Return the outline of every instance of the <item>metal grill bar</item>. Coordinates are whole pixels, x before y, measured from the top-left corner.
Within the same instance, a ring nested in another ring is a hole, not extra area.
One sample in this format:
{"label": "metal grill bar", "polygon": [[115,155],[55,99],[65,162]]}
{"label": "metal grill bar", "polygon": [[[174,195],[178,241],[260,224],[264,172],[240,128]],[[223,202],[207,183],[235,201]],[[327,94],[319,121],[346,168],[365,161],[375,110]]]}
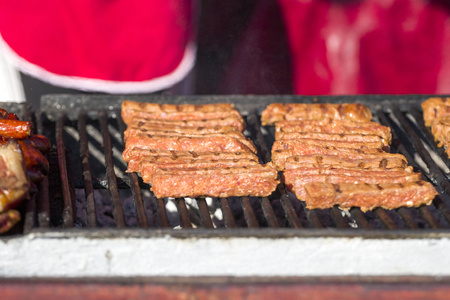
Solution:
{"label": "metal grill bar", "polygon": [[73,215],[73,207],[69,183],[66,157],[64,141],[64,133],[63,135],[64,128],[64,124],[65,114],[59,114],[56,123],[56,137],[57,145],[58,163],[60,174],[64,204],[62,216],[63,220],[63,226],[67,228],[74,226]]}
{"label": "metal grill bar", "polygon": [[177,198],[176,201],[180,215],[180,223],[182,228],[192,228],[191,220],[190,220],[189,216],[189,212],[186,206],[185,200],[182,198]]}
{"label": "metal grill bar", "polygon": [[378,217],[382,222],[386,229],[390,229],[390,230],[399,228],[397,226],[392,219],[386,212],[386,211],[380,208],[376,208],[375,211],[375,212]]}
{"label": "metal grill bar", "polygon": [[166,228],[167,228],[170,226],[166,211],[164,199],[160,199],[153,196],[153,197],[155,200],[157,208],[157,215],[158,223],[159,227]]}
{"label": "metal grill bar", "polygon": [[95,206],[94,190],[92,182],[92,177],[90,167],[90,163],[89,158],[90,158],[88,142],[88,137],[86,129],[86,116],[85,112],[80,112],[78,120],[78,126],[80,149],[80,154],[82,169],[82,175],[84,180],[84,184],[86,200],[87,218],[88,226],[95,228],[97,225]]}
{"label": "metal grill bar", "polygon": [[118,228],[121,228],[125,226],[124,214],[123,213],[122,205],[119,194],[118,189],[116,176],[114,170],[114,166],[112,156],[112,147],[108,127],[108,123],[107,116],[104,110],[99,112],[100,123],[103,140],[104,151],[105,155],[106,173],[108,181],[109,186],[109,190],[112,197],[114,219]]}
{"label": "metal grill bar", "polygon": [[285,191],[285,187],[284,184],[280,184],[277,190],[280,194],[281,195],[280,200],[286,215],[286,217],[291,227],[296,228],[302,228],[302,226],[289,198]]}
{"label": "metal grill bar", "polygon": [[262,133],[260,124],[258,116],[254,113],[251,113],[247,118],[247,124],[251,126],[248,127],[251,129],[252,135],[255,139],[254,141],[260,155],[264,163],[270,162],[271,158],[271,151],[266,142]]}
{"label": "metal grill bar", "polygon": [[344,219],[339,208],[335,206],[334,207],[330,209],[330,212],[333,220],[338,228],[348,228],[349,226],[348,222]]}
{"label": "metal grill bar", "polygon": [[251,228],[258,228],[259,226],[259,224],[254,213],[252,206],[250,202],[249,197],[243,197],[241,198],[242,206],[243,210],[245,219],[248,227]]}
{"label": "metal grill bar", "polygon": [[24,226],[23,230],[25,234],[29,233],[33,228],[35,223],[36,201],[36,193],[33,193],[31,197],[28,201],[26,207],[26,209],[24,221]]}
{"label": "metal grill bar", "polygon": [[[50,199],[49,194],[49,187],[48,178],[46,175],[43,180],[39,183],[38,187],[39,193],[37,200],[37,214],[38,224],[40,228],[49,228],[50,224],[50,207],[49,203]],[[37,111],[36,115],[35,128],[38,134],[43,135],[42,113]]]}
{"label": "metal grill bar", "polygon": [[220,205],[224,220],[225,227],[228,228],[235,228],[236,226],[233,214],[229,205],[229,202],[227,198],[220,198]]}
{"label": "metal grill bar", "polygon": [[[135,206],[137,219],[139,227],[148,228],[148,222],[144,207],[142,195],[137,174],[135,173],[129,173],[128,175],[130,182],[130,186],[132,193]],[[122,138],[122,142],[124,142],[124,137],[125,125],[122,119],[119,117],[119,126]]]}
{"label": "metal grill bar", "polygon": [[369,223],[364,216],[364,215],[361,210],[362,209],[356,208],[352,208],[350,211],[351,215],[355,220],[358,226],[358,228],[365,229],[371,229],[371,227]]}
{"label": "metal grill bar", "polygon": [[214,228],[210,215],[206,201],[204,198],[198,198],[197,201],[198,206],[202,223],[202,226],[205,228]]}
{"label": "metal grill bar", "polygon": [[262,209],[265,217],[267,221],[269,227],[276,228],[280,227],[278,220],[276,217],[269,199],[266,197],[262,197],[260,200]]}

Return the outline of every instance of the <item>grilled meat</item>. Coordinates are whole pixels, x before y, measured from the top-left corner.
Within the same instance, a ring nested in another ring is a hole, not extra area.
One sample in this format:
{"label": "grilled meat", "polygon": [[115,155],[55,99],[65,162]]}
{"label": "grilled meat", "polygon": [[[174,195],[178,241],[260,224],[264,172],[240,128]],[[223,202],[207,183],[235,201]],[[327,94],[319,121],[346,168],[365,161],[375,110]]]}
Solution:
{"label": "grilled meat", "polygon": [[127,172],[140,172],[141,168],[141,164],[153,164],[157,165],[170,164],[193,164],[198,161],[220,161],[229,160],[233,161],[242,160],[246,160],[258,162],[258,158],[255,154],[248,152],[203,152],[199,153],[182,151],[184,152],[175,152],[171,151],[170,153],[148,154],[147,150],[136,149],[136,153],[135,158],[128,161],[128,168]]}
{"label": "grilled meat", "polygon": [[295,152],[295,149],[304,149],[310,146],[314,148],[322,148],[324,151],[329,150],[352,149],[360,151],[364,151],[368,153],[373,152],[382,152],[384,145],[381,141],[375,142],[356,142],[336,141],[332,141],[312,139],[298,139],[296,140],[279,140],[275,141],[272,147],[272,151],[293,149]]}
{"label": "grilled meat", "polygon": [[329,157],[334,157],[343,161],[343,164],[352,163],[348,161],[354,160],[358,161],[358,164],[365,163],[370,165],[377,161],[381,162],[386,158],[390,164],[392,158],[399,160],[406,161],[403,155],[387,153],[383,151],[378,153],[369,153],[364,151],[351,149],[341,149],[337,150],[331,149],[326,149],[322,147],[318,147],[306,145],[307,147],[285,150],[278,150],[272,151],[272,162],[274,163],[278,170],[284,170],[286,161],[291,157],[300,156],[317,157],[317,156],[329,159]]}
{"label": "grilled meat", "polygon": [[15,119],[0,119],[0,135],[8,138],[23,139],[27,138],[31,135],[32,127],[32,123],[30,122],[17,120]]}
{"label": "grilled meat", "polygon": [[145,118],[133,117],[130,124],[137,125],[144,123],[148,124],[148,126],[158,126],[163,127],[167,126],[167,128],[174,127],[210,127],[225,126],[236,127],[240,131],[244,131],[245,127],[245,122],[242,122],[241,118],[239,118],[234,115],[231,115],[226,117],[220,118],[209,119],[187,120],[158,120],[149,118]]}
{"label": "grilled meat", "polygon": [[277,175],[277,171],[269,164],[265,165],[254,165],[243,167],[200,169],[170,170],[160,169],[156,169],[151,176],[151,181],[152,185],[151,189],[157,198],[174,197],[197,197],[206,196],[215,197],[246,196],[257,196],[261,197],[268,196],[275,190],[278,184]]}
{"label": "grilled meat", "polygon": [[282,138],[283,134],[289,133],[308,132],[328,133],[343,134],[375,135],[379,136],[385,140],[390,145],[392,138],[390,128],[382,125],[371,122],[369,124],[363,123],[358,123],[358,125],[341,123],[327,124],[319,125],[321,124],[303,124],[303,121],[293,121],[287,122],[283,121],[276,124],[275,135],[276,141]]}
{"label": "grilled meat", "polygon": [[283,180],[287,188],[295,193],[298,199],[305,199],[305,184],[313,182],[340,183],[352,183],[356,184],[361,183],[375,184],[384,183],[401,183],[421,180],[421,174],[400,170],[365,170],[342,168],[301,168],[297,169],[285,170],[283,174]]}
{"label": "grilled meat", "polygon": [[198,169],[211,169],[218,168],[222,169],[231,168],[259,165],[259,161],[244,159],[237,159],[235,160],[196,160],[189,162],[162,163],[155,163],[143,161],[140,165],[140,170],[142,177],[143,181],[147,183],[151,183],[151,177],[156,169],[163,169],[166,171],[174,170],[173,171],[183,170]]}
{"label": "grilled meat", "polygon": [[347,134],[330,133],[314,132],[290,132],[286,133],[281,131],[278,135],[278,140],[283,140],[308,139],[328,141],[356,142],[366,142],[370,143],[375,142],[381,142],[386,150],[386,152],[389,148],[389,145],[387,141],[381,137],[376,135]]}
{"label": "grilled meat", "polygon": [[378,207],[386,209],[395,209],[403,206],[410,207],[417,207],[425,204],[429,205],[437,194],[435,189],[429,182],[423,181],[416,182],[396,183],[366,184],[361,184],[343,183],[339,184],[327,183],[309,183],[305,184],[305,189],[306,193],[305,200],[308,209],[324,209],[332,207],[336,205],[343,209],[349,209],[352,207],[360,207],[362,211],[371,210]]}
{"label": "grilled meat", "polygon": [[381,169],[388,169],[397,168],[404,169],[408,167],[406,159],[403,155],[397,154],[390,154],[386,157],[381,156],[360,158],[361,159],[346,158],[333,155],[316,155],[311,155],[293,156],[287,158],[283,169],[293,169],[301,167],[345,167],[349,168],[372,169],[376,168]]}
{"label": "grilled meat", "polygon": [[255,153],[257,152],[256,148],[252,142],[246,139],[238,139],[227,137],[218,137],[206,137],[202,138],[192,137],[175,137],[153,138],[131,137],[127,140],[126,148],[135,148],[161,150],[186,151],[184,150],[199,152],[250,152]]}
{"label": "grilled meat", "polygon": [[131,122],[134,117],[140,118],[170,120],[201,120],[225,118],[230,116],[234,116],[239,119],[242,123],[244,122],[239,112],[235,109],[233,104],[219,103],[221,104],[190,105],[187,104],[183,105],[157,104],[151,103],[142,103],[130,101],[123,101],[122,106],[122,118],[126,124],[132,123]]}
{"label": "grilled meat", "polygon": [[0,212],[4,212],[14,207],[24,198],[28,196],[29,184],[25,171],[23,156],[20,147],[15,140],[11,140],[5,145],[0,145]]}
{"label": "grilled meat", "polygon": [[288,120],[320,119],[329,118],[340,120],[349,120],[359,122],[366,122],[372,120],[372,115],[369,109],[363,105],[358,103],[348,104],[332,104],[328,103],[316,104],[292,103],[285,104],[279,103],[274,103],[267,106],[265,110],[262,113],[261,119],[262,125],[273,125],[279,121]]}
{"label": "grilled meat", "polygon": [[143,131],[152,132],[162,132],[184,134],[199,134],[203,135],[208,134],[214,134],[231,132],[240,130],[235,126],[211,126],[205,127],[195,126],[180,126],[161,123],[157,121],[156,122],[152,121],[147,122],[141,121],[136,121],[128,125],[128,129],[139,129]]}
{"label": "grilled meat", "polygon": [[433,97],[428,99],[421,104],[423,112],[424,121],[426,126],[431,126],[434,121],[442,117],[446,116],[450,116],[450,98],[446,97]]}
{"label": "grilled meat", "polygon": [[131,128],[127,128],[127,129],[124,133],[124,141],[126,142],[130,137],[155,138],[153,139],[164,138],[189,137],[197,138],[214,137],[229,137],[237,139],[246,139],[242,132],[238,131],[233,131],[221,133],[201,134],[194,133],[190,133],[186,132],[187,133],[164,132],[160,131],[161,132],[152,132],[150,131]]}

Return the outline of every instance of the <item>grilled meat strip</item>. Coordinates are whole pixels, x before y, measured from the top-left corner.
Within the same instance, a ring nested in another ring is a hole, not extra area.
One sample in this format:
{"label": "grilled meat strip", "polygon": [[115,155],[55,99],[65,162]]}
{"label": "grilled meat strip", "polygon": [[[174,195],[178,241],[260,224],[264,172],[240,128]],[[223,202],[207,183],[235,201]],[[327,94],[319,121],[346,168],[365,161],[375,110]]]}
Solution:
{"label": "grilled meat strip", "polygon": [[28,195],[29,187],[29,183],[25,172],[25,168],[23,156],[19,146],[15,140],[11,140],[5,145],[0,145],[0,212],[4,212],[14,207],[24,198]]}
{"label": "grilled meat strip", "polygon": [[378,168],[381,169],[390,169],[395,168],[404,169],[408,167],[408,164],[405,157],[399,154],[392,154],[391,156],[385,157],[368,157],[360,159],[345,158],[333,155],[310,155],[294,156],[287,158],[283,169],[295,169],[303,166],[308,167],[345,167],[349,168],[372,169]]}
{"label": "grilled meat strip", "polygon": [[376,135],[347,134],[330,133],[314,132],[290,132],[286,133],[281,131],[278,135],[278,140],[310,139],[329,141],[357,142],[382,142],[385,148],[388,149],[389,145],[387,141],[381,137]]}
{"label": "grilled meat strip", "polygon": [[239,139],[247,139],[240,131],[232,131],[223,133],[205,134],[189,133],[187,132],[182,134],[174,132],[163,132],[165,131],[155,132],[131,128],[127,128],[124,134],[124,141],[126,142],[130,136],[148,138],[164,138],[187,137],[199,138],[210,137],[229,137]]}
{"label": "grilled meat strip", "polygon": [[268,125],[273,125],[279,121],[288,120],[317,119],[331,118],[341,120],[350,120],[360,122],[366,122],[372,120],[372,115],[369,109],[364,105],[357,103],[333,104],[327,103],[315,104],[293,103],[284,104],[280,103],[275,103],[268,105],[262,113],[261,120],[263,126]]}
{"label": "grilled meat strip", "polygon": [[442,117],[432,122],[431,126],[431,130],[436,142],[440,142],[438,144],[439,147],[445,146],[447,149],[450,138],[450,116],[446,117]]}
{"label": "grilled meat strip", "polygon": [[425,120],[425,125],[429,127],[435,120],[440,118],[444,116],[450,116],[450,97],[433,97],[428,99],[421,104],[423,112],[424,122]]}
{"label": "grilled meat strip", "polygon": [[218,104],[192,105],[188,104],[178,105],[164,104],[146,103],[142,103],[130,101],[124,101],[122,104],[122,119],[128,125],[135,117],[151,119],[176,120],[200,120],[224,118],[232,115],[238,118],[242,123],[244,122],[239,112],[235,109],[233,104],[222,103]]}
{"label": "grilled meat strip", "polygon": [[238,139],[227,137],[222,137],[218,136],[216,137],[206,137],[202,138],[192,137],[174,137],[154,138],[132,137],[128,138],[126,146],[127,149],[132,148],[163,150],[182,151],[187,150],[197,152],[244,152],[248,151],[253,153],[257,152],[255,145],[250,141],[246,139]]}
{"label": "grilled meat strip", "polygon": [[138,158],[133,159],[128,162],[128,168],[127,172],[141,172],[141,165],[146,164],[164,165],[167,164],[194,164],[197,162],[203,162],[208,161],[212,162],[217,161],[230,161],[246,160],[258,163],[258,158],[255,154],[248,152],[218,152],[214,153],[210,152],[199,153],[181,152],[175,152],[165,155],[157,154],[147,155],[145,149]]}
{"label": "grilled meat strip", "polygon": [[235,126],[209,126],[205,127],[195,126],[180,126],[161,123],[157,121],[153,122],[136,121],[128,125],[128,128],[139,129],[143,131],[152,132],[166,132],[182,134],[187,134],[185,133],[194,134],[192,133],[205,135],[206,134],[214,134],[231,132],[240,130]]}
{"label": "grilled meat strip", "polygon": [[358,164],[365,163],[372,165],[377,163],[377,161],[381,163],[384,159],[388,159],[388,163],[392,163],[391,159],[399,160],[406,162],[406,158],[400,154],[393,154],[382,151],[378,153],[368,153],[364,151],[351,149],[342,149],[338,150],[330,149],[326,149],[322,147],[316,147],[307,145],[307,147],[285,150],[278,150],[272,151],[272,162],[274,163],[278,170],[284,170],[286,161],[291,157],[299,157],[299,162],[301,156],[314,157],[323,157],[332,163],[333,161],[330,157],[334,156],[337,160],[341,160],[343,164],[352,164],[351,160],[357,161]]}
{"label": "grilled meat strip", "polygon": [[349,209],[352,207],[360,207],[363,212],[379,207],[386,209],[395,209],[403,206],[410,207],[417,207],[425,204],[429,205],[437,194],[435,189],[431,183],[424,181],[416,181],[418,182],[395,183],[367,184],[359,184],[343,183],[339,184],[325,183],[311,183],[305,184],[306,195],[305,200],[308,209],[323,209],[330,208],[336,205],[343,209]]}
{"label": "grilled meat strip", "polygon": [[227,126],[236,127],[240,131],[244,131],[245,127],[245,122],[241,121],[243,120],[234,115],[231,115],[226,117],[220,118],[209,119],[189,120],[158,120],[149,118],[145,118],[133,117],[130,124],[140,124],[144,123],[149,126],[153,126],[166,127],[168,128],[173,127],[208,127]]}
{"label": "grilled meat strip", "polygon": [[32,128],[32,123],[30,122],[17,120],[15,119],[0,119],[0,135],[3,136],[10,138],[19,139],[24,139],[28,138],[31,134]]}
{"label": "grilled meat strip", "polygon": [[[334,141],[319,140],[307,139],[300,139],[296,140],[279,140],[275,141],[272,147],[272,151],[293,149],[295,153],[296,149],[304,149],[308,147],[317,148],[323,148],[323,150],[339,150],[343,149],[346,150],[351,149],[360,151],[364,151],[368,153],[377,153],[383,151],[384,144],[381,142],[356,142]],[[313,153],[304,153],[307,154],[315,154]],[[319,152],[316,153],[319,154]]]}
{"label": "grilled meat strip", "polygon": [[297,132],[311,132],[326,133],[349,134],[372,135],[380,136],[382,138],[390,145],[392,138],[390,128],[373,122],[367,123],[347,124],[338,122],[333,124],[326,124],[322,125],[318,124],[306,124],[302,121],[296,121],[284,122],[284,121],[276,124],[275,135],[276,140],[282,139],[283,134]]}
{"label": "grilled meat strip", "polygon": [[238,197],[247,196],[255,196],[262,197],[269,196],[276,188],[279,182],[277,179],[277,172],[270,163],[265,165],[253,165],[244,167],[224,168],[198,169],[172,170],[156,169],[151,176],[152,185],[151,189],[157,198],[174,197],[201,197],[205,196],[216,197],[227,197],[234,196]]}
{"label": "grilled meat strip", "polygon": [[295,193],[298,199],[305,199],[305,184],[313,182],[342,183],[352,183],[356,184],[361,183],[375,184],[384,183],[401,183],[421,180],[421,174],[404,171],[384,170],[365,170],[341,168],[301,168],[297,169],[287,170],[283,173],[283,180],[287,188]]}
{"label": "grilled meat strip", "polygon": [[244,167],[254,165],[259,165],[259,161],[244,159],[238,159],[236,160],[195,160],[191,162],[160,163],[151,163],[143,161],[140,165],[143,182],[151,183],[152,178],[151,178],[156,169],[163,169],[166,171],[172,170],[176,172],[178,170],[201,169],[210,169],[219,168],[224,169],[229,168]]}

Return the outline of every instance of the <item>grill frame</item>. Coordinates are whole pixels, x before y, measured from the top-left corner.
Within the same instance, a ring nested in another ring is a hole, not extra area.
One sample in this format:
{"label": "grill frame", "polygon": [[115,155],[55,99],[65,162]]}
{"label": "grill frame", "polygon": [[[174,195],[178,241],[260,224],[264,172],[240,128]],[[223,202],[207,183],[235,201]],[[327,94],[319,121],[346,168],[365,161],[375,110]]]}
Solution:
{"label": "grill frame", "polygon": [[[121,101],[127,99],[146,102],[181,104],[188,103],[194,104],[227,102],[234,103],[236,107],[250,122],[251,135],[256,143],[262,159],[267,162],[270,157],[270,147],[258,127],[259,115],[268,104],[275,102],[335,103],[350,102],[359,102],[368,106],[382,124],[389,125],[390,120],[382,113],[392,109],[398,118],[404,117],[399,111],[411,111],[415,117],[421,116],[417,108],[420,103],[432,95],[404,95],[400,96],[382,95],[344,96],[248,96],[235,95],[231,96],[184,96],[162,95],[143,96],[117,95],[47,95],[42,98],[40,111],[33,115],[28,105],[24,105],[22,115],[28,119],[35,119],[37,132],[44,133],[46,125],[42,124],[42,115],[56,122],[56,142],[59,165],[66,166],[66,156],[63,133],[65,119],[77,120],[79,135],[86,135],[86,119],[91,115],[98,114],[105,151],[106,167],[106,186],[110,191],[113,202],[113,213],[117,228],[131,229],[125,225],[120,197],[118,191],[121,185],[130,185],[133,195],[138,227],[146,229],[149,225],[143,204],[141,191],[142,185],[134,173],[128,175],[128,179],[124,181],[115,174],[110,136],[108,132],[108,118],[117,118],[121,133],[126,128],[119,116]],[[260,205],[269,227],[261,229],[248,197],[242,198],[242,208],[247,227],[236,229],[232,213],[225,213],[224,220],[227,228],[214,228],[208,213],[208,206],[204,200],[197,200],[199,208],[202,229],[191,230],[185,201],[179,199],[175,201],[179,211],[185,212],[180,217],[181,230],[188,235],[217,237],[262,236],[269,237],[275,234],[280,237],[294,236],[301,237],[321,237],[326,236],[339,237],[388,238],[419,238],[441,238],[447,235],[450,226],[450,211],[447,204],[440,197],[435,201],[447,223],[444,229],[425,206],[417,210],[428,223],[428,229],[420,229],[414,220],[412,209],[401,208],[396,211],[409,229],[400,229],[384,209],[376,209],[374,213],[388,230],[372,228],[360,210],[355,208],[350,211],[351,216],[362,230],[348,229],[349,224],[337,208],[331,208],[329,214],[336,228],[329,228],[321,223],[317,211],[305,210],[307,220],[313,228],[305,228],[292,205],[292,196],[285,192],[282,185],[278,189],[280,203],[289,223],[290,228],[281,228],[268,198],[260,198]],[[73,188],[63,184],[63,223],[61,228],[49,227],[49,204],[42,201],[49,192],[47,182],[43,182],[41,186],[40,201],[29,201],[25,216],[24,233],[58,232],[63,235],[74,227],[73,212],[74,195]],[[83,168],[84,183],[87,193],[86,201],[88,230],[83,227],[83,234],[90,235],[92,231],[95,237],[103,231],[107,237],[110,230],[115,235],[122,231],[109,228],[96,229],[98,224],[95,219],[93,191],[105,183],[95,181],[89,171],[89,150],[84,142],[80,144],[80,152]],[[431,173],[431,181],[442,187],[450,195],[450,185],[444,174],[435,167],[422,144],[413,139],[413,146],[419,149],[426,162],[432,164]],[[172,229],[163,229],[170,226],[162,199],[154,199],[157,206],[159,228],[153,228],[149,230],[171,235]],[[396,148],[411,161],[411,155],[394,128],[390,124],[393,129],[394,144],[397,143]],[[70,182],[70,171],[62,167],[59,171],[63,182]],[[219,199],[221,209],[225,212],[229,209],[229,200]],[[406,132],[411,136],[415,134],[413,128],[407,128]],[[442,150],[433,147],[434,152],[442,155]],[[428,130],[423,127],[426,138],[430,138]],[[404,118],[400,124],[410,126]]]}

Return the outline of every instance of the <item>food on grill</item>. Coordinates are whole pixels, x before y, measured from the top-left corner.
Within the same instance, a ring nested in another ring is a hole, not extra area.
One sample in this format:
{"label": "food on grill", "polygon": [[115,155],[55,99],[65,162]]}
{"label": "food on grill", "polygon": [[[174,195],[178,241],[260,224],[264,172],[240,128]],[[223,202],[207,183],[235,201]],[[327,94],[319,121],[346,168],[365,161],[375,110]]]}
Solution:
{"label": "food on grill", "polygon": [[9,140],[6,145],[0,145],[0,212],[4,212],[16,206],[22,199],[28,195],[29,183],[25,172],[23,156],[20,147],[15,140]]}
{"label": "food on grill", "polygon": [[425,123],[425,125],[431,127],[431,130],[436,142],[438,142],[438,147],[445,147],[446,152],[450,157],[450,151],[449,147],[450,135],[449,136],[450,128],[450,98],[444,97],[434,97],[428,99],[422,103],[423,114]]}
{"label": "food on grill", "polygon": [[31,134],[32,128],[32,122],[21,121],[14,113],[8,113],[5,109],[0,109],[0,233],[4,233],[20,221],[20,213],[13,209],[24,199],[28,197],[30,192],[36,183],[42,180],[49,171],[49,164],[42,152],[48,151],[51,146],[49,140],[43,136]]}
{"label": "food on grill", "polygon": [[192,197],[209,196],[213,197],[248,196],[269,196],[276,188],[278,184],[277,175],[277,171],[269,164],[267,165],[253,165],[245,167],[187,169],[175,170],[171,169],[167,170],[162,168],[155,170],[151,176],[152,190],[157,198],[174,197]]}
{"label": "food on grill", "polygon": [[[421,173],[414,173],[412,167],[408,167],[406,158],[402,155],[388,153],[391,140],[390,128],[371,121],[371,113],[362,105],[338,104],[308,104],[286,105],[277,104],[268,106],[262,115],[262,124],[275,124],[275,141],[272,148],[272,162],[279,171],[284,171],[282,179],[288,189],[294,193],[298,199],[305,201],[309,209],[319,208],[324,209],[337,205],[346,210],[356,205],[364,211],[380,206],[389,209],[397,208],[401,206],[416,206],[430,203],[437,192],[430,183],[421,181]],[[344,113],[354,109],[355,113]]]}
{"label": "food on grill", "polygon": [[344,209],[349,209],[352,207],[360,207],[362,211],[371,210],[378,207],[386,209],[394,209],[402,206],[411,207],[417,207],[423,205],[429,205],[437,194],[435,188],[429,182],[423,181],[399,183],[363,184],[340,183],[338,184],[328,183],[309,183],[305,185],[306,194],[305,201],[308,209],[324,209],[337,205]]}
{"label": "food on grill", "polygon": [[218,119],[233,116],[239,119],[243,123],[244,123],[243,119],[239,112],[235,109],[233,104],[220,103],[218,104],[192,105],[187,104],[181,105],[146,103],[142,103],[130,101],[123,101],[122,108],[122,118],[126,124],[130,124],[133,118],[141,118],[157,120],[183,120],[181,121],[197,120]]}
{"label": "food on grill", "polygon": [[[127,172],[141,172],[141,165],[152,165],[156,166],[161,165],[166,165],[179,166],[183,168],[188,164],[193,165],[197,163],[213,162],[221,162],[248,161],[248,164],[258,163],[258,158],[255,154],[248,152],[207,152],[203,153],[177,152],[172,151],[170,154],[164,155],[159,154],[155,155],[146,154],[138,155],[135,158],[128,161],[128,168]],[[135,149],[140,152],[141,149]]]}
{"label": "food on grill", "polygon": [[331,133],[342,134],[376,135],[386,140],[387,144],[391,142],[391,135],[390,128],[379,124],[374,124],[374,121],[367,124],[363,123],[359,123],[353,124],[336,122],[331,124],[303,124],[303,121],[284,121],[276,124],[276,139],[282,139],[284,134],[288,133],[305,132]]}
{"label": "food on grill", "polygon": [[262,113],[261,119],[262,125],[273,125],[279,121],[288,120],[301,120],[305,119],[314,120],[329,118],[336,120],[349,120],[359,122],[366,122],[372,120],[372,115],[369,109],[363,105],[358,103],[331,104],[329,103],[311,104],[295,103],[289,103],[285,104],[279,103],[274,103],[267,106],[265,110]]}
{"label": "food on grill", "polygon": [[5,136],[9,138],[22,139],[28,138],[31,134],[32,128],[32,123],[30,122],[17,120],[15,119],[0,119],[0,134],[1,136]]}
{"label": "food on grill", "polygon": [[371,184],[386,183],[401,183],[421,180],[421,174],[400,170],[367,170],[343,168],[300,168],[296,169],[285,170],[283,174],[283,178],[287,188],[293,191],[299,199],[304,199],[306,194],[304,189],[306,184],[314,182],[339,183],[352,183],[356,184],[365,183]]}
{"label": "food on grill", "polygon": [[421,104],[423,112],[424,121],[426,126],[430,127],[434,121],[446,116],[450,116],[450,98],[446,97],[433,97],[428,99]]}
{"label": "food on grill", "polygon": [[278,183],[277,176],[277,170],[270,164],[264,166],[260,165],[256,154],[257,150],[253,142],[245,137],[242,132],[246,128],[241,114],[230,104],[186,105],[163,105],[125,101],[122,106],[122,116],[128,127],[124,134],[125,149],[122,155],[128,166],[127,172],[140,172],[144,182],[151,184],[151,189],[157,198],[172,197],[197,197],[210,196],[214,197],[245,196],[267,196],[275,190]]}
{"label": "food on grill", "polygon": [[198,152],[249,152],[256,153],[256,148],[252,142],[246,139],[239,139],[227,137],[211,136],[213,137],[207,136],[201,138],[197,137],[161,137],[157,138],[147,137],[149,138],[141,137],[129,137],[126,142],[127,147],[145,149],[180,151],[186,150]]}
{"label": "food on grill", "polygon": [[287,158],[284,164],[284,169],[293,169],[301,167],[329,167],[333,166],[338,167],[344,167],[366,169],[375,169],[373,168],[386,169],[400,168],[402,169],[409,168],[406,160],[403,155],[386,153],[384,155],[390,155],[386,157],[378,155],[371,157],[367,155],[363,158],[348,158],[331,155],[305,155],[291,156]]}
{"label": "food on grill", "polygon": [[381,142],[385,146],[389,146],[388,142],[380,136],[374,135],[349,134],[330,133],[314,132],[290,132],[286,133],[282,131],[278,136],[278,140],[287,140],[304,139],[308,139],[328,141],[356,142]]}
{"label": "food on grill", "polygon": [[176,126],[181,127],[186,127],[186,129],[193,127],[206,127],[229,126],[236,127],[239,131],[243,131],[245,128],[245,123],[239,118],[234,115],[230,115],[230,116],[222,118],[209,119],[187,120],[163,120],[161,119],[157,120],[149,118],[140,118],[136,117],[132,119],[130,124],[126,125],[138,126],[139,128],[139,124],[148,124],[148,126],[158,126],[161,128],[167,127],[168,128]]}

